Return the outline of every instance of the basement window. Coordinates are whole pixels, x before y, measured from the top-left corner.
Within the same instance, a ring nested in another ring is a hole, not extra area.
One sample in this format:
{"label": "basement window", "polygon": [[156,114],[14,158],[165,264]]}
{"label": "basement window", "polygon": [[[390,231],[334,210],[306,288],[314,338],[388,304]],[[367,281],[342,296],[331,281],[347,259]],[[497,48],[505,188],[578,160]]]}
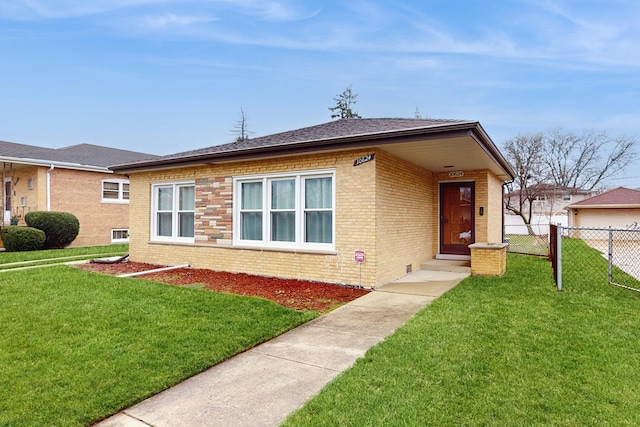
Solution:
{"label": "basement window", "polygon": [[129,230],[127,229],[112,229],[111,232],[111,243],[128,243],[129,241]]}

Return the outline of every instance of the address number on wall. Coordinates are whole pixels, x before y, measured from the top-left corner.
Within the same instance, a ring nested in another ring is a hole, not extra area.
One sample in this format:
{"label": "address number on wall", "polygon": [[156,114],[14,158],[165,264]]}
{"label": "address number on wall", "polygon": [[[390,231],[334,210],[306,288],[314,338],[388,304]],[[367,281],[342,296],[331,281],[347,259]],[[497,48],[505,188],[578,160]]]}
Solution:
{"label": "address number on wall", "polygon": [[464,171],[460,171],[462,170],[458,171],[453,171],[449,172],[448,176],[451,177],[463,177],[464,175]]}

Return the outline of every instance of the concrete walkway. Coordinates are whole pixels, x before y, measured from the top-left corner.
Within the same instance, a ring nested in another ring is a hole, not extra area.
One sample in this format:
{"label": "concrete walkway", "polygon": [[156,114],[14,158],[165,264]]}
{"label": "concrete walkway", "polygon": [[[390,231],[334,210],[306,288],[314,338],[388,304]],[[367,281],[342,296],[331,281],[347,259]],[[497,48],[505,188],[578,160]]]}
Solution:
{"label": "concrete walkway", "polygon": [[310,322],[219,364],[97,424],[98,427],[193,426],[277,426],[292,412],[301,406],[341,372],[348,368],[371,347],[392,333],[418,311],[469,275],[465,268],[457,271],[417,271],[378,289]]}

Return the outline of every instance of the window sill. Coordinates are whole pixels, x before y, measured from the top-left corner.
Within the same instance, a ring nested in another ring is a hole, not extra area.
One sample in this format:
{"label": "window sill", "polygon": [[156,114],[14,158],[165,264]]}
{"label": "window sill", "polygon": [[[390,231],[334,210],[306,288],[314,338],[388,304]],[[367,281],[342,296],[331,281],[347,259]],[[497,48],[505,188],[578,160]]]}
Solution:
{"label": "window sill", "polygon": [[339,253],[335,250],[325,249],[298,248],[272,247],[260,246],[231,245],[227,247],[233,249],[246,250],[250,250],[264,252],[274,252],[297,253],[313,254],[326,255],[336,255]]}
{"label": "window sill", "polygon": [[264,252],[270,252],[293,253],[300,254],[323,255],[330,255],[334,256],[339,254],[336,250],[306,249],[304,248],[285,248],[263,247],[250,246],[232,245],[216,245],[201,243],[197,243],[174,241],[165,241],[149,240],[147,244],[155,245],[178,246],[198,247],[205,248],[210,248],[230,250],[246,250]]}
{"label": "window sill", "polygon": [[130,203],[129,200],[125,200],[107,199],[103,199],[102,198],[101,203],[106,204],[114,204],[127,205]]}

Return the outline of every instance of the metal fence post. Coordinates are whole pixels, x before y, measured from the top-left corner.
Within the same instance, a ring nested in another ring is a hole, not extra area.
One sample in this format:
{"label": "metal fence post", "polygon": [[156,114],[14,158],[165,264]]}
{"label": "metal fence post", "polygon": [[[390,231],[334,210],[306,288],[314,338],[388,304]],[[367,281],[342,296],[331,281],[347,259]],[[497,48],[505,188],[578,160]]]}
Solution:
{"label": "metal fence post", "polygon": [[556,227],[558,231],[556,239],[557,265],[557,290],[560,291],[562,290],[562,242],[563,228],[560,224]]}
{"label": "metal fence post", "polygon": [[613,257],[613,231],[611,226],[609,226],[608,235],[608,284],[611,284],[613,281],[612,275]]}

